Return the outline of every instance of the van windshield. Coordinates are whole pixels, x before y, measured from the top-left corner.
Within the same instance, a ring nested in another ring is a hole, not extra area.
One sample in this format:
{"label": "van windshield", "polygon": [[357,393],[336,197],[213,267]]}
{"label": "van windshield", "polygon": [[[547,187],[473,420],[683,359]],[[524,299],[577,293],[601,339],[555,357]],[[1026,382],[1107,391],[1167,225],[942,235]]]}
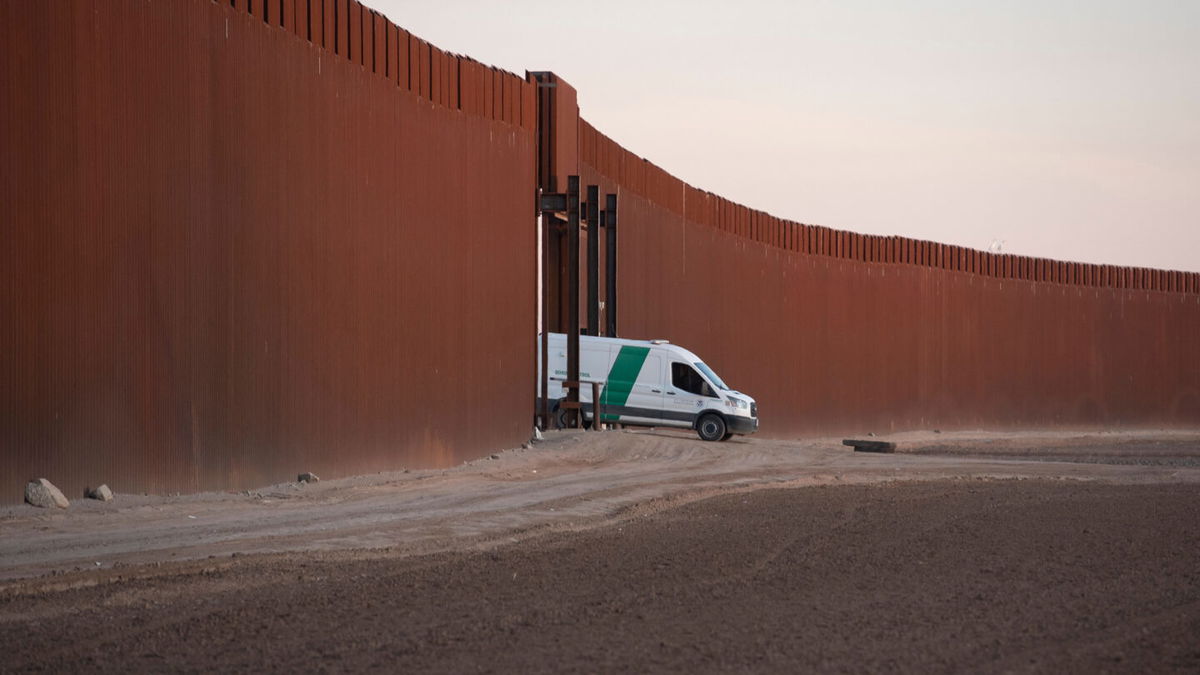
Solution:
{"label": "van windshield", "polygon": [[705,364],[701,362],[697,362],[693,364],[714,384],[722,390],[730,391],[730,387],[724,383],[722,379],[710,368]]}

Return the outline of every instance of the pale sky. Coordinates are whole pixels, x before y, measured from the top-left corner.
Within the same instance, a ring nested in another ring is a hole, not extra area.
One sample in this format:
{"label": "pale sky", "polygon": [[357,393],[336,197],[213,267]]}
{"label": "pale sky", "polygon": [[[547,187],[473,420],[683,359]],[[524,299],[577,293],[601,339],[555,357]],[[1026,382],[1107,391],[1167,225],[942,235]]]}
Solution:
{"label": "pale sky", "polygon": [[866,233],[903,235],[983,249],[997,239],[1005,252],[1068,260],[1200,271],[1200,0],[911,0],[626,2],[367,0],[367,4],[436,46],[521,74],[526,70],[552,70],[578,88],[581,115],[609,137],[692,185],[779,217]]}

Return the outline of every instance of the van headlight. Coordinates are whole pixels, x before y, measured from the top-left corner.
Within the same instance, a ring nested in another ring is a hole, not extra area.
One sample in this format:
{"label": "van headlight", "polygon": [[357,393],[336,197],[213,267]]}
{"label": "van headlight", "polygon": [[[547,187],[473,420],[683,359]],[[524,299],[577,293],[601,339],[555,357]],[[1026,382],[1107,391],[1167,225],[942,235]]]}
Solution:
{"label": "van headlight", "polygon": [[729,397],[727,402],[727,406],[740,409],[748,409],[749,405],[748,401],[735,397]]}

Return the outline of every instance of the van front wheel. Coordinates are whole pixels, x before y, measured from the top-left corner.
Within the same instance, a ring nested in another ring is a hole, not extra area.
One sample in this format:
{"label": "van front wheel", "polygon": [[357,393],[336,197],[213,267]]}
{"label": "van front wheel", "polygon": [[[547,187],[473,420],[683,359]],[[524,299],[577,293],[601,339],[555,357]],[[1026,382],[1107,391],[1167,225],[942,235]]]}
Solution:
{"label": "van front wheel", "polygon": [[726,425],[723,419],[719,415],[713,414],[706,414],[699,419],[696,426],[697,433],[702,441],[718,441],[722,440],[726,433]]}

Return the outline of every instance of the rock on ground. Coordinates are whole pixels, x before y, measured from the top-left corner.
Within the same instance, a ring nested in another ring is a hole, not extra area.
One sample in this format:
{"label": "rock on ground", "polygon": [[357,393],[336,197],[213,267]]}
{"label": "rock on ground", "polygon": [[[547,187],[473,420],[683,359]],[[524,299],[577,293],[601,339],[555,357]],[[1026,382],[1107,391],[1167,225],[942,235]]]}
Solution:
{"label": "rock on ground", "polygon": [[25,492],[25,502],[40,508],[65,508],[69,507],[69,501],[60,490],[44,477],[30,481],[27,485]]}
{"label": "rock on ground", "polygon": [[114,496],[110,488],[106,484],[102,484],[96,488],[88,488],[85,492],[85,496],[88,498],[106,502],[112,501]]}

